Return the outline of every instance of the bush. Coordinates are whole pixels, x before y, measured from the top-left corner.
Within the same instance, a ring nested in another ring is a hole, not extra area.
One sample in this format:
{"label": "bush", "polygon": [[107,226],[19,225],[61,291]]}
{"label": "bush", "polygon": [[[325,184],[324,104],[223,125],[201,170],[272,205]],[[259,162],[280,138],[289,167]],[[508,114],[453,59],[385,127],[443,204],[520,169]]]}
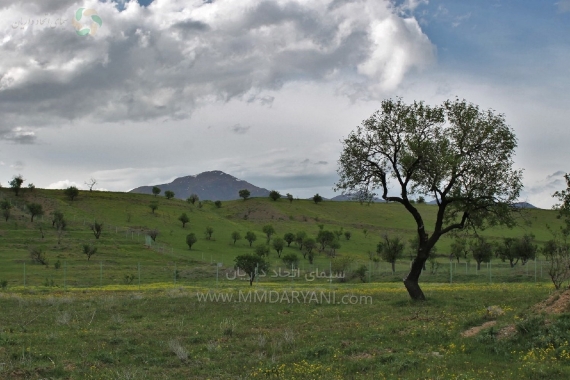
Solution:
{"label": "bush", "polygon": [[367,266],[364,264],[363,264],[357,268],[354,272],[354,275],[359,278],[362,282],[366,282],[366,274],[368,270]]}
{"label": "bush", "polygon": [[297,267],[299,262],[299,259],[297,255],[293,253],[289,253],[289,254],[284,255],[282,259],[283,263],[289,267],[294,266],[292,267]]}
{"label": "bush", "polygon": [[216,200],[214,203],[217,208],[221,208],[222,204],[223,203],[219,200]]}
{"label": "bush", "polygon": [[1,280],[0,282],[0,286],[4,291],[7,288],[8,282],[7,280]]}

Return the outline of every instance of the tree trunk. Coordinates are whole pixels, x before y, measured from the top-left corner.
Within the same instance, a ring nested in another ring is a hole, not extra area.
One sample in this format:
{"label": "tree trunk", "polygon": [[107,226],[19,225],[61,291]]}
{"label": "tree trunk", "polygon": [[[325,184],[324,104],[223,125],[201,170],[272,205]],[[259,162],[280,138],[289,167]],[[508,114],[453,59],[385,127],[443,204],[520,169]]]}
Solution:
{"label": "tree trunk", "polygon": [[411,298],[415,300],[425,300],[425,296],[419,285],[419,278],[421,274],[427,258],[416,257],[412,263],[410,271],[406,278],[404,280],[404,284]]}
{"label": "tree trunk", "polygon": [[391,263],[392,267],[392,274],[395,274],[395,261],[394,261]]}
{"label": "tree trunk", "polygon": [[480,270],[481,265],[481,261],[477,261],[477,270]]}

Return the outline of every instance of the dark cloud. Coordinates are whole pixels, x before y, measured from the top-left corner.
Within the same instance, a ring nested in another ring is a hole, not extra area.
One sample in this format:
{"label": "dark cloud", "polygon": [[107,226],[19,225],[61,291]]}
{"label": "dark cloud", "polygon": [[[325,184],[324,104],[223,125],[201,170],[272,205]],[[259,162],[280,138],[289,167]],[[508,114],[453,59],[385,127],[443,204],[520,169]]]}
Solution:
{"label": "dark cloud", "polygon": [[0,140],[8,141],[17,144],[33,144],[37,142],[37,137],[34,132],[19,127],[7,132],[3,132],[5,133],[0,132]]}
{"label": "dark cloud", "polygon": [[243,126],[239,124],[236,124],[230,128],[232,132],[236,133],[237,134],[246,134],[249,130],[252,127],[248,126]]}

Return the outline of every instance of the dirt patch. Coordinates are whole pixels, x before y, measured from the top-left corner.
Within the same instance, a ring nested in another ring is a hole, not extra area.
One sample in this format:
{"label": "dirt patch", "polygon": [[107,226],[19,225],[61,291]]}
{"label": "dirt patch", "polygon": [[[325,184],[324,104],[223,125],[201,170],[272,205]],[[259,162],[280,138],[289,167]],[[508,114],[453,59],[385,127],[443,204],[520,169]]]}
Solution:
{"label": "dirt patch", "polygon": [[541,313],[554,314],[559,314],[564,313],[570,311],[570,289],[566,289],[566,290],[553,293],[548,299],[535,305],[533,309],[537,312]]}
{"label": "dirt patch", "polygon": [[473,327],[465,331],[461,334],[464,337],[472,337],[476,335],[481,331],[487,328],[488,328],[492,327],[496,325],[496,321],[489,321],[482,324],[483,325]]}
{"label": "dirt patch", "polygon": [[513,325],[509,325],[504,327],[499,330],[496,337],[498,340],[505,339],[509,338],[516,334],[516,327]]}

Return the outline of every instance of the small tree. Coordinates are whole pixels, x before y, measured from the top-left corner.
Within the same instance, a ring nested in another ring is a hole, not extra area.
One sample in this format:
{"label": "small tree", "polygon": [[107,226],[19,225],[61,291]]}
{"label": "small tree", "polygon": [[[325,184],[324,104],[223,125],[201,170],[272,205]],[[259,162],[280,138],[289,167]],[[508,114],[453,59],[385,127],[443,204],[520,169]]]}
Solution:
{"label": "small tree", "polygon": [[335,240],[335,235],[333,232],[326,230],[320,230],[317,236],[316,241],[320,244],[319,251],[323,251],[328,246]]}
{"label": "small tree", "polygon": [[238,195],[239,193],[239,197],[243,198],[245,202],[250,196],[250,191],[246,189],[241,189],[243,190],[239,190]]}
{"label": "small tree", "polygon": [[314,256],[315,255],[314,250],[316,248],[317,244],[315,240],[311,238],[308,238],[304,240],[303,245],[303,257],[307,257],[309,261],[310,264],[313,264]]}
{"label": "small tree", "polygon": [[272,190],[271,192],[270,190],[269,197],[274,201],[276,201],[281,198],[281,194],[277,191],[276,190]]}
{"label": "small tree", "polygon": [[269,246],[264,244],[260,244],[255,247],[255,253],[257,256],[264,257],[269,256],[270,251]]}
{"label": "small tree", "polygon": [[35,203],[28,203],[26,206],[31,215],[31,222],[33,222],[35,216],[40,216],[44,214],[43,208],[41,204]]}
{"label": "small tree", "polygon": [[570,246],[567,241],[568,235],[567,233],[565,234],[555,234],[555,238],[546,242],[542,249],[543,253],[550,264],[548,273],[554,286],[558,290],[564,282],[570,278]]}
{"label": "small tree", "polygon": [[233,241],[234,246],[235,245],[237,240],[240,240],[242,238],[240,233],[238,231],[234,231],[233,233],[232,231],[231,237]]}
{"label": "small tree", "polygon": [[345,231],[344,234],[345,238],[347,241],[350,240],[351,236],[351,232],[349,231]]}
{"label": "small tree", "polygon": [[251,247],[253,242],[256,241],[257,238],[255,233],[250,231],[248,231],[245,235],[245,239],[249,242],[249,246]]}
{"label": "small tree", "polygon": [[97,247],[94,246],[90,244],[82,244],[83,252],[87,257],[88,261],[90,260],[90,257],[97,253]]}
{"label": "small tree", "polygon": [[504,238],[501,244],[499,244],[497,248],[497,252],[499,256],[503,262],[508,261],[512,269],[518,262],[520,258],[518,248],[517,239],[513,238]]}
{"label": "small tree", "polygon": [[191,250],[193,244],[197,242],[197,238],[195,234],[193,233],[191,233],[186,236],[186,243],[189,247],[189,250]]}
{"label": "small tree", "polygon": [[222,204],[223,203],[219,200],[216,200],[214,203],[214,204],[217,208],[221,208]]}
{"label": "small tree", "polygon": [[90,227],[96,239],[99,239],[101,235],[103,227],[103,223],[98,223],[96,220],[94,223],[90,225]]}
{"label": "small tree", "polygon": [[286,197],[289,201],[291,204],[293,200],[294,199],[292,194],[288,193],[287,192]]}
{"label": "small tree", "polygon": [[43,249],[39,247],[31,247],[29,253],[30,251],[30,256],[33,262],[40,263],[38,264],[45,265],[46,267],[50,264]]}
{"label": "small tree", "polygon": [[470,247],[473,257],[477,263],[477,270],[480,270],[481,263],[484,262],[488,263],[492,259],[493,249],[492,245],[483,238],[480,237],[471,242]]}
{"label": "small tree", "polygon": [[90,180],[85,182],[84,184],[88,187],[90,192],[92,192],[93,188],[97,183],[96,179],[92,178],[90,178]]}
{"label": "small tree", "polygon": [[75,186],[70,186],[63,191],[65,196],[66,196],[72,201],[79,195],[79,191],[77,187]]}
{"label": "small tree", "polygon": [[419,204],[423,204],[427,203],[425,201],[425,197],[421,196],[419,196],[417,200],[417,203]]}
{"label": "small tree", "polygon": [[36,188],[34,184],[33,183],[29,183],[27,187],[30,192],[33,192],[35,189]]}
{"label": "small tree", "polygon": [[15,195],[18,196],[21,189],[22,189],[22,185],[24,181],[25,181],[21,175],[20,175],[13,177],[13,178],[9,183],[10,188],[14,191]]}
{"label": "small tree", "polygon": [[451,255],[456,258],[456,259],[459,264],[460,257],[462,257],[466,259],[469,252],[469,248],[467,244],[467,240],[463,237],[460,237],[456,236],[452,244],[451,245]]}
{"label": "small tree", "polygon": [[295,242],[298,246],[301,251],[303,248],[304,241],[307,237],[307,233],[304,231],[300,231],[296,233],[295,238]]}
{"label": "small tree", "polygon": [[285,265],[289,267],[293,266],[294,267],[298,267],[299,260],[297,255],[294,253],[288,253],[283,256],[282,261]]}
{"label": "small tree", "polygon": [[146,234],[155,242],[157,237],[159,234],[159,230],[157,229],[150,229],[146,231]]}
{"label": "small tree", "polygon": [[317,204],[323,201],[322,195],[321,197],[318,193],[314,195],[312,199],[315,204]]}
{"label": "small tree", "polygon": [[284,236],[283,240],[286,242],[287,242],[287,247],[289,247],[292,242],[295,241],[295,234],[288,232],[290,233],[285,233]]}
{"label": "small tree", "polygon": [[533,234],[526,234],[521,238],[517,241],[517,247],[521,261],[521,264],[524,265],[530,260],[535,260],[537,251],[538,251],[538,247],[534,243],[534,238],[535,238]]}
{"label": "small tree", "polygon": [[240,269],[244,271],[249,277],[250,286],[251,286],[257,274],[262,272],[267,272],[269,268],[269,264],[261,257],[259,255],[249,254],[240,255],[235,258],[235,270]]}
{"label": "small tree", "polygon": [[186,213],[182,213],[178,219],[182,224],[183,228],[185,228],[185,224],[189,222],[189,218]]}
{"label": "small tree", "polygon": [[155,211],[158,207],[158,203],[155,201],[151,202],[150,201],[149,207],[151,208],[153,215],[155,212]]}
{"label": "small tree", "polygon": [[7,200],[2,200],[4,201],[0,202],[0,208],[2,211],[2,215],[4,218],[7,223],[11,213],[10,211],[12,207],[11,203]]}
{"label": "small tree", "polygon": [[161,189],[159,187],[155,186],[152,189],[152,193],[155,197],[159,195],[161,193]]}
{"label": "small tree", "polygon": [[284,248],[284,244],[285,244],[284,240],[278,237],[277,237],[273,239],[272,244],[273,249],[275,249],[277,253],[278,257],[281,257],[281,254]]}
{"label": "small tree", "polygon": [[171,199],[175,196],[175,193],[173,191],[169,190],[166,190],[164,194],[166,198],[170,200]]}
{"label": "small tree", "polygon": [[267,242],[268,244],[270,240],[272,235],[275,234],[275,230],[273,226],[271,225],[266,225],[264,226],[263,226],[262,230],[265,234],[267,238]]}
{"label": "small tree", "polygon": [[214,232],[214,231],[213,227],[209,226],[207,226],[205,232],[205,233],[207,240],[211,240],[212,235]]}
{"label": "small tree", "polygon": [[52,227],[55,227],[57,231],[58,240],[58,244],[62,243],[61,242],[61,239],[63,235],[63,232],[66,226],[66,221],[65,221],[63,213],[59,211],[54,211],[52,219]]}
{"label": "small tree", "polygon": [[392,270],[392,274],[395,274],[395,264],[397,260],[401,257],[404,249],[404,244],[399,237],[394,237],[392,238],[385,234],[382,241],[379,242],[377,246],[377,252],[383,260],[391,264]]}
{"label": "small tree", "polygon": [[193,204],[195,204],[195,202],[199,201],[199,197],[198,195],[193,193],[187,198],[187,202]]}

